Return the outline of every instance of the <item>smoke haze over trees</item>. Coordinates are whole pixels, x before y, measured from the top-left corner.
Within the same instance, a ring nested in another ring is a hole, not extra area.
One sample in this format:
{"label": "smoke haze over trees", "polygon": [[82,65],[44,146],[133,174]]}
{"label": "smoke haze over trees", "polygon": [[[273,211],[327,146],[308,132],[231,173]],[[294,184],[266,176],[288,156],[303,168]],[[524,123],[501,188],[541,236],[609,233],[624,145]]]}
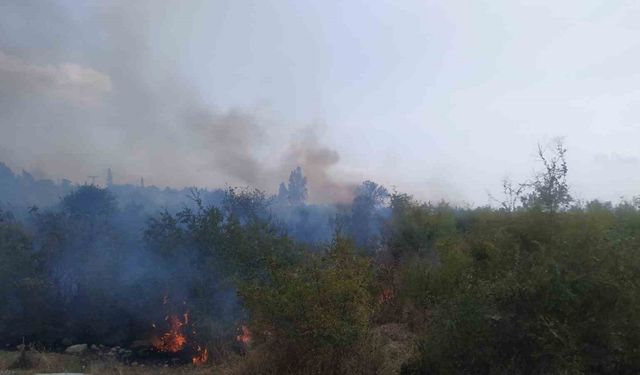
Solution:
{"label": "smoke haze over trees", "polygon": [[[90,181],[89,177],[110,168],[117,172],[119,181],[136,182],[143,176],[152,184],[182,187],[186,184],[205,186],[247,185],[270,190],[296,166],[305,167],[311,181],[321,188],[309,195],[316,201],[328,201],[335,198],[350,199],[343,182],[333,181],[327,170],[340,162],[339,154],[319,141],[314,129],[302,128],[291,139],[280,139],[272,130],[279,125],[259,109],[215,110],[199,99],[195,88],[186,83],[174,62],[167,60],[151,43],[149,34],[138,25],[144,24],[154,28],[160,27],[166,16],[153,7],[153,2],[95,4],[73,10],[70,3],[48,1],[43,2],[3,2],[1,12],[3,18],[28,17],[31,24],[48,26],[23,29],[15,22],[0,22],[1,35],[20,35],[17,39],[0,38],[0,124],[0,137],[17,140],[0,147],[0,160],[14,167],[27,168],[41,176],[64,177],[78,183]],[[85,35],[82,40],[73,41],[70,35]],[[26,152],[27,147],[38,152]],[[87,34],[86,27],[94,31]]]}
{"label": "smoke haze over trees", "polygon": [[[504,0],[469,13],[456,2],[391,4],[342,5],[326,2],[316,8],[298,7],[292,2],[210,2],[196,0],[158,5],[153,0],[97,2],[11,0],[0,3],[0,138],[12,140],[0,144],[0,160],[15,171],[26,170],[37,178],[65,178],[80,184],[112,167],[119,183],[136,184],[144,177],[148,185],[182,187],[252,186],[273,193],[294,167],[302,166],[309,181],[310,202],[350,201],[354,186],[366,178],[413,193],[421,199],[446,199],[484,205],[494,182],[508,175],[519,181],[534,167],[536,154],[519,152],[529,148],[530,140],[544,140],[556,135],[566,135],[574,172],[570,177],[576,199],[632,197],[639,180],[629,169],[637,169],[640,158],[632,139],[638,138],[635,81],[629,79],[638,59],[633,44],[638,6],[626,1],[599,9],[596,1],[560,5],[543,2],[537,12]],[[593,80],[565,79],[575,67]],[[592,178],[593,172],[613,182],[611,190]],[[596,41],[602,53],[592,54],[584,40]],[[551,47],[543,54],[522,40]],[[494,56],[501,56],[500,66],[509,68],[497,76]],[[604,93],[620,93],[618,102],[610,100]],[[514,157],[496,159],[495,149]],[[470,70],[464,61],[478,61],[477,69]],[[513,34],[494,31],[499,23]],[[335,13],[355,22],[338,22]],[[549,26],[545,33],[538,30],[541,23]],[[495,22],[498,14],[512,15]],[[608,130],[624,136],[606,135]],[[390,26],[397,34],[386,33]]]}
{"label": "smoke haze over trees", "polygon": [[[0,0],[0,373],[7,371],[183,375],[373,374],[640,374],[640,113],[640,2],[584,0],[517,2],[510,0],[415,0],[391,1],[201,0]],[[77,368],[50,362],[49,357],[76,360]]]}

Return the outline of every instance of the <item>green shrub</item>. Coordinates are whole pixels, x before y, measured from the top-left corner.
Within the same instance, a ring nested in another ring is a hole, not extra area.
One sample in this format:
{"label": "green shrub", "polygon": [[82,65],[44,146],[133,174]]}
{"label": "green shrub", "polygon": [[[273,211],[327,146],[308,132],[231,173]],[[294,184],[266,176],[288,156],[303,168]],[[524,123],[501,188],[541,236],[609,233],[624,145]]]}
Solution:
{"label": "green shrub", "polygon": [[262,282],[245,283],[240,290],[251,317],[250,327],[256,339],[268,346],[273,355],[278,358],[273,365],[281,371],[299,371],[310,366],[319,366],[327,373],[342,373],[341,367],[348,362],[349,357],[357,354],[355,347],[366,335],[373,308],[373,300],[371,292],[372,274],[368,258],[357,255],[352,243],[338,237],[325,253],[309,255],[301,262],[288,266],[274,265],[269,269],[269,278]]}
{"label": "green shrub", "polygon": [[405,367],[405,373],[420,374],[474,373],[483,374],[522,373],[636,373],[640,368],[640,354],[637,349],[640,344],[640,260],[635,236],[620,236],[616,215],[610,210],[574,210],[555,214],[537,211],[483,213],[472,230],[458,243],[445,244],[439,250],[439,262],[436,266],[416,264],[405,270],[404,293],[432,313],[419,345],[419,355]]}

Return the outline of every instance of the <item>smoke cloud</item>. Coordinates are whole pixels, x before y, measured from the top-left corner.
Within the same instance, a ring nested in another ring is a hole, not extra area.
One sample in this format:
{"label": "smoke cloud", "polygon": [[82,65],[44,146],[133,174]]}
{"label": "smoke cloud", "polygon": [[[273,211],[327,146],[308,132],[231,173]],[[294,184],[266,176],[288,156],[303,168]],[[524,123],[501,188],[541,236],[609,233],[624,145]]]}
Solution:
{"label": "smoke cloud", "polygon": [[7,86],[14,94],[23,95],[36,94],[40,93],[63,98],[75,102],[83,103],[96,100],[100,96],[111,91],[112,85],[110,78],[101,72],[75,64],[67,63],[55,66],[51,65],[40,66],[28,62],[0,51],[0,81],[7,92]]}
{"label": "smoke cloud", "polygon": [[135,183],[143,176],[148,183],[178,187],[188,185],[215,187],[225,185],[248,185],[273,192],[280,181],[286,180],[291,169],[300,165],[308,176],[311,200],[323,202],[349,199],[352,185],[331,178],[330,170],[338,165],[340,157],[335,150],[323,144],[315,132],[307,130],[292,138],[279,137],[274,134],[298,134],[299,127],[280,124],[256,109],[216,109],[202,99],[183,70],[181,58],[182,47],[162,41],[162,34],[187,44],[187,35],[180,29],[165,31],[174,11],[195,12],[197,3],[163,4],[148,1],[99,3],[8,1],[0,4],[0,156],[0,160],[17,169],[35,170],[52,178],[68,178],[81,184],[91,175],[102,175],[111,167],[118,183]]}
{"label": "smoke cloud", "polygon": [[302,138],[295,142],[291,143],[287,152],[286,161],[283,166],[288,169],[294,166],[299,165],[303,167],[311,187],[313,187],[310,198],[319,201],[325,201],[346,202],[352,199],[355,189],[355,185],[343,182],[336,181],[329,173],[332,167],[337,165],[340,160],[340,155],[334,150],[320,143],[312,128],[307,128]]}

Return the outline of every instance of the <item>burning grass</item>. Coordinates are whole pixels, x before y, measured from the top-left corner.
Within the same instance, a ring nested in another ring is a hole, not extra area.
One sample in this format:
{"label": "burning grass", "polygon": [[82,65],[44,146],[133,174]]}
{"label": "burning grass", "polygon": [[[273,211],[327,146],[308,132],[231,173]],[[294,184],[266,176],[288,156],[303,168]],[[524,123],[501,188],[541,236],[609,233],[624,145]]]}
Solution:
{"label": "burning grass", "polygon": [[[23,375],[37,373],[75,372],[87,374],[124,375],[202,375],[209,374],[232,375],[262,375],[283,373],[273,364],[282,358],[280,353],[274,352],[269,345],[255,345],[243,355],[233,354],[227,355],[223,362],[217,363],[208,362],[198,366],[188,363],[169,365],[164,361],[153,360],[125,363],[114,357],[102,357],[90,352],[82,356],[39,351],[32,349],[26,352],[35,367],[29,369],[7,370],[19,357],[20,351],[0,351],[0,375]],[[405,325],[390,324],[374,328],[369,336],[358,345],[358,349],[351,358],[347,358],[342,373],[365,374],[398,374],[401,365],[412,352],[413,336]],[[288,373],[325,374],[328,368],[333,368],[331,356],[319,355],[301,368],[290,368]],[[239,331],[250,336],[248,328]],[[204,355],[207,351],[203,349],[200,353]]]}

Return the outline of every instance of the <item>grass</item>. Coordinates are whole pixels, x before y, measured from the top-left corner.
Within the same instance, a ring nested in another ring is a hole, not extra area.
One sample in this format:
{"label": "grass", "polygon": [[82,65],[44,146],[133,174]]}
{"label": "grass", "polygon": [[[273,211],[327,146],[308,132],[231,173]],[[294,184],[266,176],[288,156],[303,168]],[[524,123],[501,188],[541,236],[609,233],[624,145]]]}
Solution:
{"label": "grass", "polygon": [[[66,372],[90,374],[119,375],[208,375],[212,374],[229,375],[256,375],[275,374],[269,369],[270,355],[265,349],[258,347],[251,351],[245,356],[232,355],[225,359],[225,363],[199,366],[186,365],[167,367],[161,364],[145,363],[136,366],[128,365],[117,360],[89,355],[81,356],[31,350],[26,352],[29,361],[34,367],[27,369],[9,370],[10,366],[18,360],[21,352],[13,351],[0,351],[0,375],[29,375],[41,373],[61,373]],[[398,374],[401,366],[412,354],[414,337],[406,326],[398,324],[385,324],[372,329],[370,340],[360,348],[362,359],[353,358],[354,366],[349,373],[359,374],[373,373],[383,375]],[[307,373],[322,373],[309,368]]]}
{"label": "grass", "polygon": [[64,354],[33,351],[28,352],[28,357],[33,364],[33,368],[28,369],[12,370],[7,369],[21,356],[19,352],[0,351],[0,375],[28,375],[42,373],[55,373],[68,372],[90,374],[119,375],[170,375],[190,375],[231,374],[231,363],[221,365],[201,366],[197,367],[190,365],[186,365],[175,367],[167,367],[155,365],[131,366],[118,361],[99,358],[82,357]]}

